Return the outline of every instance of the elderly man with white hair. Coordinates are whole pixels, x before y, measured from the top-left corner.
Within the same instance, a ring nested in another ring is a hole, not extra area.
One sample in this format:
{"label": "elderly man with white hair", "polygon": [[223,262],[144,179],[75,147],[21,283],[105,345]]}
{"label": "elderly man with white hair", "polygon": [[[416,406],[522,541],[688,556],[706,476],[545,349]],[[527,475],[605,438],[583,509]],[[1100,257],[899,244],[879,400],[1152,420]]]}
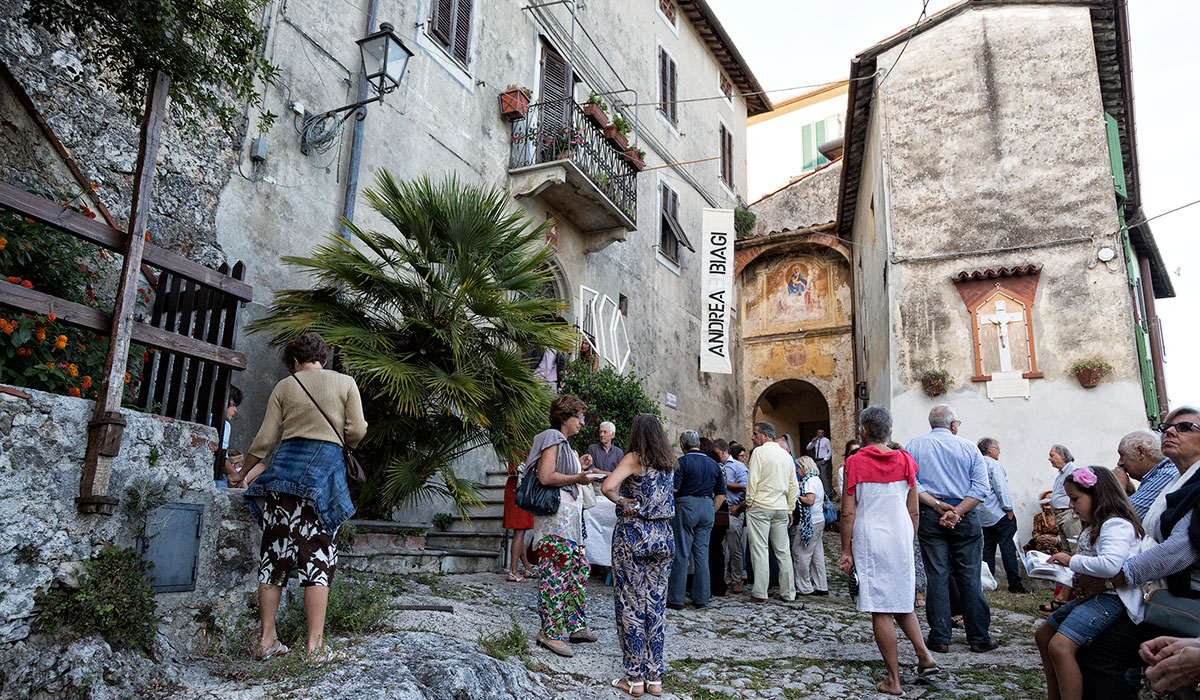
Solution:
{"label": "elderly man with white hair", "polygon": [[1122,438],[1117,448],[1118,458],[1116,474],[1121,481],[1126,482],[1126,477],[1137,480],[1139,484],[1136,492],[1130,496],[1130,501],[1138,515],[1144,518],[1158,495],[1179,476],[1179,471],[1171,460],[1163,455],[1160,435],[1144,428],[1129,433]]}
{"label": "elderly man with white hair", "polygon": [[946,652],[951,640],[951,616],[950,579],[954,578],[960,598],[969,647],[972,652],[987,652],[999,646],[989,635],[990,609],[981,589],[980,574],[982,563],[983,535],[977,506],[986,499],[990,490],[987,468],[979,450],[975,444],[957,435],[960,423],[950,405],[938,404],[929,413],[930,433],[911,439],[906,448],[918,465],[916,480],[920,507],[918,536],[927,577],[926,611],[930,629],[928,645],[932,651]]}
{"label": "elderly man with white hair", "polygon": [[[614,509],[605,507],[597,507],[584,510],[584,518],[586,526],[585,551],[591,565],[609,567],[613,564],[611,556],[613,533],[618,520]],[[613,444],[615,433],[615,425],[609,421],[603,421],[599,427],[599,442],[589,445],[586,452],[592,459],[593,467],[611,474],[624,456],[623,450]]]}

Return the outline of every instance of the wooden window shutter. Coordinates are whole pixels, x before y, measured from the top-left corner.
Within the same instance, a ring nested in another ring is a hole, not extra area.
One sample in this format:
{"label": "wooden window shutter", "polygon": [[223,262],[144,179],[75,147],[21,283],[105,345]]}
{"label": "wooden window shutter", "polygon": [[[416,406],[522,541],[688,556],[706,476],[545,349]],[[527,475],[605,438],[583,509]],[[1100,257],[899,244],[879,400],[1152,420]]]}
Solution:
{"label": "wooden window shutter", "polygon": [[433,4],[433,13],[431,19],[431,32],[442,44],[448,47],[452,44],[454,32],[454,6],[455,0],[435,0]]}
{"label": "wooden window shutter", "polygon": [[670,121],[674,124],[678,124],[677,105],[677,67],[675,62],[668,57],[669,73],[669,103],[670,111],[669,115]]}
{"label": "wooden window shutter", "polygon": [[468,63],[470,30],[473,0],[457,0],[457,12],[454,25],[454,39],[452,52],[455,58],[464,64]]}
{"label": "wooden window shutter", "polygon": [[568,64],[560,54],[547,45],[543,50],[543,58],[541,82],[539,99],[542,105],[543,132],[549,133],[546,129],[555,130],[566,126],[569,106],[567,98],[569,94],[568,79]]}
{"label": "wooden window shutter", "polygon": [[727,182],[731,188],[734,186],[734,152],[733,135],[727,129],[725,135],[727,144],[726,148],[727,154],[726,160],[727,168]]}
{"label": "wooden window shutter", "polygon": [[660,101],[659,110],[670,119],[669,106],[669,92],[668,63],[669,59],[665,49],[660,48],[659,53],[659,89]]}

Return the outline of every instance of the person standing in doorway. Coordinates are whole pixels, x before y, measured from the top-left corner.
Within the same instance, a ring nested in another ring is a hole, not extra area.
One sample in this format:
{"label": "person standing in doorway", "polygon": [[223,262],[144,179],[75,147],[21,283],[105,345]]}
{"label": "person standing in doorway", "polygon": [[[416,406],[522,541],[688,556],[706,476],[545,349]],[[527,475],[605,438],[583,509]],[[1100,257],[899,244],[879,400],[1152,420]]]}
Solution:
{"label": "person standing in doorway", "polygon": [[693,575],[691,599],[698,608],[708,604],[711,591],[708,556],[709,543],[716,513],[725,500],[726,490],[720,466],[700,450],[700,436],[696,430],[685,430],[680,437],[680,444],[685,453],[678,460],[679,467],[674,476],[675,513],[672,521],[675,539],[675,552],[668,590],[667,607],[674,609],[683,609],[690,565]]}
{"label": "person standing in doorway", "polygon": [[[744,455],[744,449],[739,445],[731,445],[723,439],[717,439],[715,443],[725,475],[726,483],[726,502],[729,512],[729,523],[724,542],[726,567],[723,576],[732,593],[742,593],[745,574],[744,555],[745,523],[743,498],[746,488],[748,472],[746,466],[737,458]],[[735,457],[734,451],[739,452]]]}
{"label": "person standing in doorway", "polygon": [[816,435],[808,444],[807,449],[816,463],[825,494],[833,494],[831,468],[832,451],[831,442],[824,429],[818,429]]}
{"label": "person standing in doorway", "polygon": [[750,457],[746,495],[748,541],[754,576],[751,598],[754,603],[766,603],[769,579],[768,542],[779,563],[779,596],[785,601],[795,601],[793,569],[787,532],[792,524],[792,513],[799,496],[799,488],[795,476],[794,461],[789,453],[776,442],[774,425],[764,420],[754,424],[752,439],[756,446]]}

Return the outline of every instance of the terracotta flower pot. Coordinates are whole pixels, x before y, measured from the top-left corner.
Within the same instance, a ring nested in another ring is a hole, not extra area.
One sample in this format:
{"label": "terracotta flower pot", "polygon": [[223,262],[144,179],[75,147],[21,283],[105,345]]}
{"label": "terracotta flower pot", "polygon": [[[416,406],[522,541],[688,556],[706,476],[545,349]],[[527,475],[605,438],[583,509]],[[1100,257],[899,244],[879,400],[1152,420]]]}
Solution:
{"label": "terracotta flower pot", "polygon": [[589,118],[597,127],[602,128],[609,124],[609,119],[607,114],[598,103],[588,102],[583,105],[583,109],[585,116]]}
{"label": "terracotta flower pot", "polygon": [[628,143],[626,135],[618,133],[616,125],[610,123],[604,127],[604,137],[614,144],[617,150],[623,151],[628,147]]}
{"label": "terracotta flower pot", "polygon": [[645,169],[644,161],[639,157],[636,149],[632,148],[628,148],[622,153],[622,157],[633,166],[635,170],[639,172]]}
{"label": "terracotta flower pot", "polygon": [[529,95],[522,90],[514,89],[500,93],[499,100],[500,111],[502,118],[510,122],[516,121],[525,117],[527,112],[530,100]]}
{"label": "terracotta flower pot", "polygon": [[1075,374],[1081,385],[1085,388],[1093,388],[1099,384],[1104,374],[1104,370],[1099,368],[1086,368],[1078,370]]}
{"label": "terracotta flower pot", "polygon": [[949,381],[943,377],[935,376],[923,376],[921,382],[923,391],[931,398],[943,395],[949,390]]}

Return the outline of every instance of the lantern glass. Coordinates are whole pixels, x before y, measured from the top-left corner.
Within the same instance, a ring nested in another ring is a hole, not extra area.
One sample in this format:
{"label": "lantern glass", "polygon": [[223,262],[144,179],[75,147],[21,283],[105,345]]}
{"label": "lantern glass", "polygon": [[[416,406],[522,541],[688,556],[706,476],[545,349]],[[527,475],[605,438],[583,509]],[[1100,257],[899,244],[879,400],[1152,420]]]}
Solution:
{"label": "lantern glass", "polygon": [[395,89],[400,83],[408,61],[412,54],[393,32],[390,23],[381,25],[380,30],[358,41],[360,48],[366,78],[378,94],[382,94]]}

